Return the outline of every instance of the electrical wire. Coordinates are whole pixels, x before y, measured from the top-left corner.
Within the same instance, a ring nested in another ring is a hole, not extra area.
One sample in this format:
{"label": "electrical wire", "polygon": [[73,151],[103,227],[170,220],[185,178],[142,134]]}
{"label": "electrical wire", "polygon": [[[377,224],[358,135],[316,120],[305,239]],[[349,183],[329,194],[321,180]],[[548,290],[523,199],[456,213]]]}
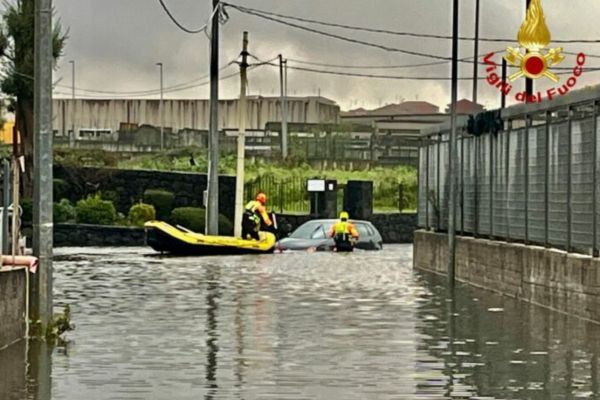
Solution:
{"label": "electrical wire", "polygon": [[[336,23],[275,13],[268,11],[236,5],[229,3],[221,3],[244,12],[249,12],[258,13],[274,17],[282,18],[307,23],[350,30],[399,36],[419,38],[451,40],[454,38],[449,35],[429,34],[401,31],[397,31],[356,26]],[[573,39],[571,40],[553,40],[554,43],[577,43],[596,44],[600,43],[600,39]],[[482,38],[477,39],[482,42],[505,43],[510,43],[515,41],[515,39],[493,38]],[[459,36],[458,39],[462,41],[475,41],[474,37]]]}
{"label": "electrical wire", "polygon": [[[171,12],[163,0],[157,0],[162,7],[165,12],[171,20],[178,28],[187,33],[192,34],[196,34],[207,31],[206,30],[209,24],[205,24],[201,27],[196,29],[190,29],[181,24],[175,17]],[[217,12],[219,8],[216,8],[209,19],[210,21],[214,16],[215,12]]]}

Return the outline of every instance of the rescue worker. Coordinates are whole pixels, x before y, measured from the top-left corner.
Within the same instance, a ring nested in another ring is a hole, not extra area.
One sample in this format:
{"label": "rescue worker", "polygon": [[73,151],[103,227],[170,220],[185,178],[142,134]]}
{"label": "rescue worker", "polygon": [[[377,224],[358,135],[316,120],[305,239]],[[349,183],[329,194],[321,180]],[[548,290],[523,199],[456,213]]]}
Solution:
{"label": "rescue worker", "polygon": [[356,230],[355,226],[348,221],[350,215],[346,212],[341,212],[339,221],[332,226],[330,233],[330,237],[334,238],[335,244],[335,251],[342,252],[346,252],[353,251],[354,243],[359,237],[358,231]]}
{"label": "rescue worker", "polygon": [[245,207],[242,222],[242,238],[247,239],[251,238],[256,240],[260,240],[259,232],[261,227],[261,223],[264,223],[268,227],[272,226],[272,222],[267,212],[266,206],[267,198],[264,193],[261,192],[256,195],[256,200],[250,201]]}

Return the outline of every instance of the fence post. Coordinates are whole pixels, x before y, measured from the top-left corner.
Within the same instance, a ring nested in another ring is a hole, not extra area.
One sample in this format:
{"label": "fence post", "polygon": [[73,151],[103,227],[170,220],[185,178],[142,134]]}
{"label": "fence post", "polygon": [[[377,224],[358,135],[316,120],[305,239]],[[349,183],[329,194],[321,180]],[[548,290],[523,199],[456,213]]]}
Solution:
{"label": "fence post", "polygon": [[429,225],[429,161],[430,163],[429,156],[430,146],[429,141],[429,137],[427,137],[426,158],[426,165],[425,186],[426,186],[425,193],[425,199],[426,203],[425,212],[425,218],[426,222],[425,224],[426,230],[429,230],[430,226]]}
{"label": "fence post", "polygon": [[567,142],[568,140],[567,149],[567,180],[568,178],[567,187],[567,239],[566,248],[567,252],[572,252],[572,124],[573,108],[569,105],[567,114],[568,116],[568,131]]}
{"label": "fence post", "polygon": [[512,129],[512,121],[508,121],[508,129],[503,133],[506,135],[505,158],[505,214],[506,232],[506,236],[505,241],[510,243],[510,226],[509,187],[509,183],[510,175],[509,171],[510,165],[510,136]]}
{"label": "fence post", "polygon": [[472,140],[474,144],[474,180],[473,191],[474,195],[473,216],[473,235],[475,238],[478,237],[479,229],[479,176],[478,170],[479,165],[480,137],[473,137]]}
{"label": "fence post", "polygon": [[493,203],[494,193],[493,181],[494,175],[494,164],[493,166],[494,158],[494,147],[493,143],[495,136],[489,131],[490,142],[489,147],[489,163],[490,167],[489,182],[489,225],[490,223],[489,230],[489,235],[492,240],[494,238],[493,219],[494,214],[493,209],[494,201]]}
{"label": "fence post", "polygon": [[464,204],[464,164],[465,166],[464,159],[464,137],[461,129],[460,138],[461,147],[460,149],[461,153],[460,158],[460,208],[461,212],[460,215],[461,219],[460,224],[460,232],[464,237],[464,209],[465,211]]}
{"label": "fence post", "polygon": [[597,146],[598,133],[597,135],[598,125],[597,121],[598,117],[598,108],[600,103],[594,101],[593,110],[593,169],[592,173],[593,195],[592,207],[593,213],[593,234],[592,253],[593,257],[598,257],[599,253],[597,243],[597,198],[598,194],[597,185],[597,179],[598,169],[597,165],[598,151]]}
{"label": "fence post", "polygon": [[437,155],[437,173],[436,186],[437,184],[436,193],[436,229],[439,233],[441,226],[441,210],[440,205],[441,207],[440,200],[440,163],[441,159],[440,155],[442,139],[442,134],[440,133],[438,134]]}
{"label": "fence post", "polygon": [[283,187],[284,185],[282,181],[279,181],[278,183],[279,189],[280,207],[280,213],[283,214],[284,210],[284,196]]}
{"label": "fence post", "polygon": [[544,212],[544,243],[545,247],[549,247],[549,182],[550,148],[550,134],[551,112],[547,110],[546,115],[545,138],[545,159],[544,196],[545,209]]}
{"label": "fence post", "polygon": [[524,242],[527,246],[529,243],[529,228],[528,224],[529,198],[529,141],[530,128],[532,124],[532,118],[528,115],[525,116],[524,147],[523,166],[524,176]]}

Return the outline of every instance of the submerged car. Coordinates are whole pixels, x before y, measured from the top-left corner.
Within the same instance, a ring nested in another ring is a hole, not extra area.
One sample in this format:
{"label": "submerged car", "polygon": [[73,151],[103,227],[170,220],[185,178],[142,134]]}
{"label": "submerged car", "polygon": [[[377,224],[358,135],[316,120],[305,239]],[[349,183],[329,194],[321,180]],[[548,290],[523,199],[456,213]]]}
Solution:
{"label": "submerged car", "polygon": [[[281,250],[301,250],[314,249],[322,251],[328,251],[332,250],[335,244],[333,239],[329,237],[329,232],[337,220],[333,219],[322,219],[309,221],[300,226],[286,238],[280,240],[276,245],[276,249]],[[355,249],[370,250],[381,250],[383,245],[383,240],[380,234],[374,226],[369,221],[357,221],[353,220],[352,222],[355,226],[359,234],[359,238],[355,245]]]}

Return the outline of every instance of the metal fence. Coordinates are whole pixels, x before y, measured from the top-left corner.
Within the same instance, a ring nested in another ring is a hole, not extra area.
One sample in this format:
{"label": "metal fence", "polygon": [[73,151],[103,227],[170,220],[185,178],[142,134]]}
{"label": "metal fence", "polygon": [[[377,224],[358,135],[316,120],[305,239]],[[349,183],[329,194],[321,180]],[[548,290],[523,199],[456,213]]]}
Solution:
{"label": "metal fence", "polygon": [[[501,111],[503,129],[497,134],[486,132],[476,137],[467,133],[465,120],[460,120],[457,151],[458,181],[457,200],[457,233],[541,245],[597,256],[600,245],[598,238],[598,145],[600,109],[600,86],[578,92],[547,103],[515,106]],[[449,127],[443,126],[428,132],[420,150],[418,221],[420,227],[442,231],[447,230],[448,216],[449,179],[448,175]]]}
{"label": "metal fence", "polygon": [[309,195],[306,189],[306,179],[299,177],[293,177],[285,179],[279,179],[269,176],[262,176],[245,184],[245,199],[252,199],[259,192],[263,192],[268,194],[270,208],[281,213],[310,213],[310,202]]}

